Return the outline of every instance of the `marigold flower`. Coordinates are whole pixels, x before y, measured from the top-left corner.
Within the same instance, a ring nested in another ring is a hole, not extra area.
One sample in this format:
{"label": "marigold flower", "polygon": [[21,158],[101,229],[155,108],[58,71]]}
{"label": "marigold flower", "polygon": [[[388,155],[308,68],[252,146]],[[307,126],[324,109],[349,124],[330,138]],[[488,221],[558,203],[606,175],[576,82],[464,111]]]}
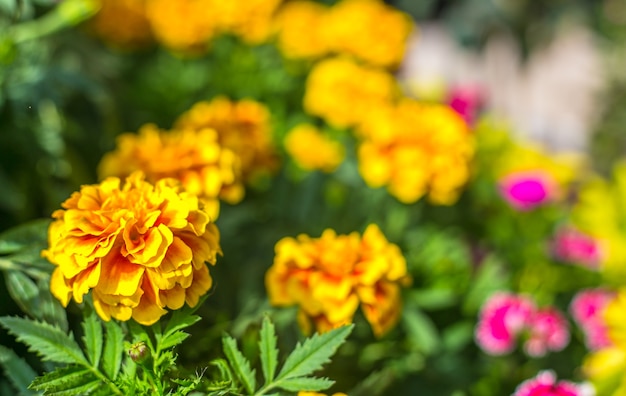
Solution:
{"label": "marigold flower", "polygon": [[196,103],[191,109],[181,115],[175,124],[176,128],[184,128],[199,129],[210,128],[217,131],[219,144],[233,151],[241,159],[242,176],[245,181],[254,181],[258,176],[272,172],[277,167],[277,159],[273,145],[269,110],[261,103],[251,100],[232,101],[224,97],[218,97],[209,102],[204,101]]}
{"label": "marigold flower", "polygon": [[231,0],[227,1],[213,0],[214,4],[213,12],[219,28],[221,32],[233,34],[249,44],[259,44],[267,40],[271,32],[274,13],[283,0]]}
{"label": "marigold flower", "polygon": [[153,324],[170,309],[180,309],[185,303],[194,307],[213,284],[206,262],[215,265],[217,253],[221,254],[219,243],[219,232],[195,196],[181,190],[179,184],[174,179],[161,179],[155,185],[145,182],[142,172],[135,172],[128,177],[122,186],[119,178],[108,178],[98,185],[85,185],[62,204],[63,208],[52,213],[54,219],[49,229],[49,248],[41,254],[57,267],[52,274],[50,288],[53,295],[65,306],[73,299],[80,304],[91,289],[95,311],[104,321],[113,318],[124,321],[131,318],[144,325]]}
{"label": "marigold flower", "polygon": [[603,318],[603,314],[606,307],[615,297],[615,292],[602,289],[590,289],[581,291],[575,295],[570,304],[570,312],[574,320],[583,331],[587,348],[591,350],[598,350],[613,345],[608,336],[608,330]]}
{"label": "marigold flower", "polygon": [[289,154],[300,167],[306,170],[320,170],[327,173],[332,172],[341,164],[345,155],[344,147],[339,142],[332,140],[312,125],[308,124],[300,124],[288,132],[284,140],[285,148]]}
{"label": "marigold flower", "polygon": [[389,192],[403,203],[413,203],[428,193],[429,200],[438,204],[451,204],[455,202],[463,186],[468,181],[470,161],[473,156],[473,137],[461,117],[447,106],[432,104],[425,104],[406,98],[394,106],[385,106],[371,111],[368,117],[357,131],[362,139],[358,149],[359,170],[366,183],[373,188],[386,186]]}
{"label": "marigold flower", "polygon": [[536,377],[526,380],[519,385],[512,396],[592,396],[596,394],[593,388],[590,384],[579,384],[562,380],[557,382],[555,373],[550,370],[546,370],[538,373]]}
{"label": "marigold flower", "polygon": [[146,14],[156,38],[159,42],[169,49],[185,53],[201,53],[208,47],[209,43],[216,34],[217,27],[216,18],[216,12],[214,8],[215,0],[179,0],[175,1],[165,0],[151,0],[146,2]]}
{"label": "marigold flower", "polygon": [[280,9],[275,19],[275,28],[277,31],[277,43],[279,48],[284,55],[289,58],[316,58],[325,55],[329,50],[329,44],[323,32],[325,27],[325,17],[328,12],[328,7],[315,1],[303,0],[298,0],[285,3]]}
{"label": "marigold flower", "polygon": [[207,128],[199,129],[184,128],[167,131],[161,130],[151,123],[141,127],[138,134],[128,133],[118,136],[116,149],[103,157],[98,169],[100,177],[114,176],[122,178],[137,170],[144,171],[147,181],[154,182],[164,178],[178,179],[189,193],[197,195],[204,200],[205,210],[213,220],[217,219],[219,212],[219,198],[231,204],[237,203],[243,198],[244,190],[241,180],[241,169],[239,159],[231,150],[221,147],[215,130]]}
{"label": "marigold flower", "polygon": [[124,49],[128,49],[142,47],[153,42],[153,37],[150,25],[146,15],[146,0],[118,0],[114,1],[106,0],[99,0],[100,8],[96,15],[87,22],[88,29],[96,35],[104,40],[107,44]]}
{"label": "marigold flower", "polygon": [[333,5],[325,19],[326,36],[332,51],[341,54],[349,54],[376,66],[389,67],[398,65],[404,57],[408,38],[413,29],[412,19],[406,14],[399,11],[379,0],[343,0]]}
{"label": "marigold flower", "polygon": [[[299,391],[297,395],[298,396],[326,396],[326,394],[322,393],[306,391]],[[340,392],[336,392],[338,393],[335,393],[331,396],[347,396],[347,394]]]}
{"label": "marigold flower", "polygon": [[405,260],[397,246],[388,242],[376,225],[369,225],[361,238],[356,232],[346,235],[338,235],[331,229],[324,230],[320,238],[311,238],[306,235],[300,235],[296,238],[287,237],[280,240],[275,247],[276,254],[273,265],[266,274],[265,282],[271,304],[277,306],[299,305],[299,322],[304,331],[309,333],[311,321],[319,333],[351,322],[357,309],[361,305],[364,315],[371,325],[375,334],[381,336],[391,329],[399,317],[401,308],[400,289],[401,284],[408,279]]}
{"label": "marigold flower", "polygon": [[345,128],[357,125],[362,121],[364,115],[379,107],[388,105],[396,95],[397,87],[394,79],[388,72],[367,66],[361,66],[349,59],[339,57],[323,60],[316,64],[310,72],[307,80],[304,101],[305,110],[310,114],[322,117],[330,124],[338,128]]}

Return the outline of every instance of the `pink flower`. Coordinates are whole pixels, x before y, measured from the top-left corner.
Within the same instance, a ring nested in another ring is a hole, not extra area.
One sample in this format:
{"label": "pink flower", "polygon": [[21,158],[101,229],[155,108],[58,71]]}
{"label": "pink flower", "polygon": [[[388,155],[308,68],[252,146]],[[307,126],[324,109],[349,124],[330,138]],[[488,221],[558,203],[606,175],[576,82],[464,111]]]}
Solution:
{"label": "pink flower", "polygon": [[504,177],[498,182],[500,193],[507,202],[515,209],[521,211],[527,211],[546,203],[554,199],[557,193],[557,185],[553,178],[547,173],[542,171],[526,171],[513,173]]}
{"label": "pink flower", "polygon": [[574,320],[582,330],[585,336],[585,343],[588,349],[593,350],[597,350],[612,345],[607,332],[607,328],[602,317],[602,313],[607,304],[614,298],[616,293],[601,289],[591,289],[581,291],[574,296],[570,305],[570,312]]}
{"label": "pink flower", "polygon": [[595,393],[593,387],[588,384],[578,384],[568,381],[562,381],[556,382],[556,377],[553,371],[540,371],[536,377],[527,380],[519,384],[512,396],[593,396]]}
{"label": "pink flower", "polygon": [[480,109],[483,105],[484,101],[484,93],[483,89],[477,86],[466,85],[464,86],[460,86],[453,88],[449,94],[448,105],[454,110],[470,125],[474,123]]}
{"label": "pink flower", "polygon": [[548,307],[537,311],[533,314],[529,323],[529,336],[524,345],[524,350],[529,356],[536,357],[544,356],[549,351],[559,351],[566,347],[570,339],[569,326],[567,320],[564,315],[553,307]]}
{"label": "pink flower", "polygon": [[599,243],[591,237],[572,227],[566,227],[557,231],[552,245],[553,253],[558,259],[568,262],[580,264],[590,269],[597,269],[601,260],[601,252]]}
{"label": "pink flower", "polygon": [[534,304],[528,298],[504,292],[498,292],[491,296],[488,301],[484,304],[479,315],[479,319],[475,333],[475,338],[479,347],[489,354],[494,355],[499,355],[511,352],[515,347],[518,335],[523,331],[530,319],[535,309]]}

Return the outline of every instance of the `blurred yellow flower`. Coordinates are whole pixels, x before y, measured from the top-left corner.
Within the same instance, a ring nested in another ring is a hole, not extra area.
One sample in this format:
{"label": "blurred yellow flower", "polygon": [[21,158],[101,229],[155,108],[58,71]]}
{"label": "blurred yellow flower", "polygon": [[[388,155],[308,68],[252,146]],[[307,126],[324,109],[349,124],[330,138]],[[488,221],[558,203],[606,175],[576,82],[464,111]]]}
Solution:
{"label": "blurred yellow flower", "polygon": [[397,87],[394,78],[386,71],[366,66],[362,66],[347,58],[339,57],[322,60],[314,66],[307,79],[304,100],[305,110],[310,114],[322,117],[330,124],[339,128],[345,128],[354,126],[360,123],[365,115],[377,108],[388,105],[393,99],[397,93]]}
{"label": "blurred yellow flower", "polygon": [[324,22],[325,35],[333,52],[352,55],[373,65],[384,67],[391,67],[396,66],[403,60],[406,48],[407,40],[413,29],[413,22],[409,15],[399,11],[379,0],[342,0],[331,8]]}
{"label": "blurred yellow flower", "polygon": [[144,171],[148,181],[155,182],[164,178],[177,178],[189,193],[197,195],[204,200],[205,210],[213,221],[219,216],[219,199],[232,204],[237,203],[243,198],[244,188],[241,179],[240,160],[231,150],[221,147],[216,130],[208,128],[199,129],[183,128],[164,132],[151,123],[141,127],[138,134],[128,133],[118,136],[116,149],[103,157],[98,168],[100,178],[111,176],[123,178],[138,170]]}
{"label": "blurred yellow flower", "polygon": [[315,1],[303,0],[297,0],[285,3],[280,9],[275,19],[278,47],[285,56],[289,58],[314,58],[323,56],[328,52],[330,46],[324,35],[325,21],[325,17],[328,12],[328,7]]}
{"label": "blurred yellow flower", "polygon": [[608,304],[604,312],[604,318],[608,331],[609,337],[613,345],[600,350],[589,355],[585,360],[583,366],[583,372],[595,386],[598,396],[621,396],[626,395],[626,289],[621,289],[614,300]]}
{"label": "blurred yellow flower", "polygon": [[267,40],[271,32],[274,14],[282,0],[231,0],[227,1],[213,0],[213,7],[212,11],[221,32],[233,34],[248,44],[259,44]]}
{"label": "blurred yellow flower", "polygon": [[201,203],[195,196],[182,191],[175,179],[162,179],[154,185],[146,182],[141,171],[129,176],[124,184],[117,178],[108,178],[98,185],[84,185],[62,204],[62,208],[53,213],[54,220],[49,228],[49,247],[41,254],[57,267],[52,274],[50,288],[52,293],[65,307],[72,298],[80,304],[91,289],[95,309],[101,318],[107,321],[113,318],[124,321],[132,318],[140,324],[151,325],[167,312],[166,308],[179,309],[186,303],[193,307],[210,288],[213,283],[206,263],[215,264],[217,253],[221,254],[218,230],[202,207]]}
{"label": "blurred yellow flower", "polygon": [[203,53],[207,48],[209,43],[216,34],[217,26],[216,17],[217,13],[214,7],[215,0],[148,0],[146,4],[146,12],[156,39],[163,45],[171,50],[186,53]]}
{"label": "blurred yellow flower", "polygon": [[451,204],[455,202],[469,176],[469,168],[474,150],[473,136],[462,118],[447,106],[435,104],[424,104],[405,97],[394,106],[381,107],[371,111],[366,120],[357,131],[361,141],[358,149],[359,169],[362,176],[368,185],[375,188],[385,186],[391,194],[404,203],[414,203],[427,193],[430,201],[437,204]]}
{"label": "blurred yellow flower", "polygon": [[222,146],[233,151],[241,159],[242,174],[245,181],[253,181],[257,176],[267,174],[275,170],[277,166],[277,159],[274,147],[270,122],[270,114],[267,108],[261,103],[251,100],[232,101],[224,97],[218,97],[209,102],[204,101],[196,103],[191,109],[181,115],[176,123],[176,128],[184,128],[199,129],[210,128],[217,131],[219,141]]}
{"label": "blurred yellow flower", "polygon": [[[326,394],[322,393],[306,391],[301,391],[299,392],[298,392],[297,396],[326,396]],[[340,392],[336,393],[335,393],[331,396],[347,396],[347,394]]]}
{"label": "blurred yellow flower", "polygon": [[362,237],[356,232],[346,235],[337,235],[333,229],[326,229],[318,239],[301,234],[297,238],[285,237],[275,245],[276,255],[272,266],[266,274],[265,282],[271,304],[275,306],[299,305],[299,321],[304,333],[311,333],[311,321],[318,332],[324,332],[345,324],[351,323],[360,304],[364,314],[371,326],[375,335],[382,336],[396,324],[401,311],[400,285],[408,279],[405,259],[396,245],[389,243],[376,225],[369,225]]}
{"label": "blurred yellow flower", "polygon": [[118,0],[114,1],[106,0],[99,0],[100,8],[96,15],[87,22],[87,27],[96,35],[104,40],[108,44],[123,49],[130,49],[144,46],[151,43],[153,39],[152,33],[149,22],[146,15],[146,0]]}
{"label": "blurred yellow flower", "polygon": [[344,147],[338,142],[331,139],[314,126],[309,124],[300,124],[288,132],[284,141],[286,151],[300,167],[306,170],[320,170],[327,173],[332,172],[340,165],[344,158],[345,154]]}

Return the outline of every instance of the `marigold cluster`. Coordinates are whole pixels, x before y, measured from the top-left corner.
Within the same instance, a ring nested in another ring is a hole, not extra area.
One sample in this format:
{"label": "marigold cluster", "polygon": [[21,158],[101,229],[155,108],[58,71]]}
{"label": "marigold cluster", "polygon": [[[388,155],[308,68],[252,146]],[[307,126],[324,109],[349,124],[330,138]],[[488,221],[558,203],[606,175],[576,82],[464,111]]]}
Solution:
{"label": "marigold cluster", "polygon": [[378,108],[387,106],[395,97],[397,93],[396,83],[392,75],[383,70],[367,66],[360,65],[347,57],[337,57],[321,61],[314,66],[307,79],[304,100],[304,107],[307,112],[313,115],[320,116],[330,124],[338,128],[345,128],[355,126],[362,122],[364,116]]}
{"label": "marigold cluster", "polygon": [[284,141],[285,149],[297,164],[302,168],[306,170],[320,170],[327,173],[332,172],[341,164],[345,155],[344,147],[338,142],[325,135],[318,129],[312,125],[308,124],[300,124],[288,132]]}
{"label": "marigold cluster", "polygon": [[63,208],[52,213],[54,220],[49,228],[49,247],[41,254],[56,266],[51,278],[50,291],[65,306],[73,299],[80,304],[91,289],[95,310],[101,318],[108,321],[112,318],[124,321],[132,318],[140,324],[149,325],[154,323],[170,309],[180,309],[185,303],[194,307],[213,284],[206,263],[215,264],[217,254],[221,254],[219,243],[219,232],[195,196],[181,190],[180,186],[174,179],[163,179],[153,184],[146,182],[141,171],[129,176],[123,185],[119,178],[108,178],[98,185],[85,185],[62,204]]}
{"label": "marigold cluster", "polygon": [[261,103],[251,100],[232,101],[224,97],[217,97],[210,101],[197,102],[191,109],[181,115],[175,124],[175,128],[200,130],[210,128],[216,131],[220,145],[231,150],[239,157],[241,162],[242,176],[245,181],[253,181],[256,177],[270,173],[276,169],[277,161],[272,135],[269,110]]}
{"label": "marigold cluster", "polygon": [[146,15],[146,0],[118,0],[114,1],[106,0],[100,0],[99,3],[100,8],[96,15],[88,21],[88,29],[97,36],[103,38],[105,42],[115,47],[126,49],[130,49],[142,47],[149,44],[153,41],[153,37],[149,21]]}
{"label": "marigold cluster", "polygon": [[474,154],[473,138],[466,124],[460,116],[447,106],[434,104],[425,104],[406,98],[394,106],[385,106],[372,110],[365,121],[357,131],[361,139],[358,150],[359,170],[366,183],[373,188],[386,186],[389,192],[403,203],[414,203],[427,193],[431,202],[438,204],[453,204],[470,176],[470,162]]}
{"label": "marigold cluster", "polygon": [[314,58],[332,54],[348,55],[375,66],[386,67],[393,67],[398,65],[404,57],[407,40],[413,28],[413,23],[410,17],[379,0],[342,0],[330,8],[311,1],[301,1],[287,2],[280,10],[276,19],[279,47],[288,58]]}
{"label": "marigold cluster", "polygon": [[214,221],[218,216],[220,199],[232,204],[237,203],[243,198],[244,188],[241,179],[241,169],[239,157],[230,150],[220,145],[217,132],[209,128],[196,129],[182,128],[167,131],[161,130],[151,123],[141,127],[138,134],[132,133],[123,134],[118,137],[116,149],[103,157],[98,169],[100,177],[114,176],[123,178],[138,170],[144,171],[148,181],[155,182],[164,178],[177,178],[189,193],[197,195],[204,200],[205,210]]}
{"label": "marigold cluster", "polygon": [[351,323],[359,305],[376,335],[381,336],[391,329],[398,319],[401,311],[400,287],[408,279],[405,259],[396,245],[389,243],[376,225],[369,225],[361,238],[357,232],[346,235],[337,235],[334,230],[328,229],[323,232],[320,238],[312,238],[306,235],[300,235],[296,238],[288,237],[282,239],[275,246],[276,253],[273,265],[266,274],[265,282],[271,304],[275,306],[288,306],[297,305],[299,309],[299,320],[301,327],[306,333],[310,332],[312,322],[318,332],[324,332],[345,324]]}

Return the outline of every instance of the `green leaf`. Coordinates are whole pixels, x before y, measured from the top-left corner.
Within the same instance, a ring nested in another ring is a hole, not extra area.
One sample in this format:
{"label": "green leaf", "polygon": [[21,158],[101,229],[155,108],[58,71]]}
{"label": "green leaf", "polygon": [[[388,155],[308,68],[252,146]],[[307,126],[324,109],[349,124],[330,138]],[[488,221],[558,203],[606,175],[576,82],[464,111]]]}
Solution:
{"label": "green leaf", "polygon": [[243,355],[239,350],[237,346],[237,342],[231,337],[225,334],[222,339],[224,352],[237,377],[244,386],[249,395],[253,393],[256,387],[255,370],[251,370],[249,361]]}
{"label": "green leaf", "polygon": [[63,396],[78,395],[85,395],[99,387],[102,383],[89,369],[80,367],[73,365],[63,367],[37,378],[31,384],[30,388],[39,391],[44,391],[45,395]]}
{"label": "green leaf", "polygon": [[67,332],[68,328],[67,311],[61,304],[51,293],[49,287],[49,280],[40,279],[38,282],[40,303],[40,315],[39,319],[43,320],[62,329],[63,331]]}
{"label": "green leaf", "polygon": [[159,350],[163,350],[174,347],[182,343],[186,339],[191,335],[187,333],[182,331],[177,331],[162,337],[159,344]]}
{"label": "green leaf", "polygon": [[350,325],[341,327],[322,334],[315,334],[310,338],[306,339],[303,344],[298,343],[295,349],[287,358],[280,372],[277,377],[276,381],[287,379],[306,376],[322,368],[322,366],[330,361],[330,357],[335,353],[339,346],[343,343],[354,327],[354,323]]}
{"label": "green leaf", "polygon": [[23,312],[33,317],[39,318],[39,289],[34,281],[30,277],[19,271],[10,270],[5,272],[5,281],[9,294]]}
{"label": "green leaf", "polygon": [[325,390],[329,388],[336,382],[327,378],[303,377],[296,377],[294,378],[284,379],[277,384],[277,388],[278,387],[287,391],[295,392],[302,391],[318,391]]}
{"label": "green leaf", "polygon": [[51,220],[47,219],[40,219],[38,220],[32,221],[7,230],[0,234],[0,255],[11,254],[30,246],[37,241],[43,242],[47,241],[47,231]]}
{"label": "green leaf", "polygon": [[102,362],[102,368],[104,372],[111,380],[115,380],[119,372],[124,352],[124,336],[121,328],[115,321],[111,320],[112,321],[105,322],[104,325],[106,332],[104,350]]}
{"label": "green leaf", "polygon": [[26,390],[30,384],[37,376],[36,372],[20,357],[12,350],[0,345],[0,365],[4,369],[5,377],[9,379],[20,395],[32,395],[36,393]]}
{"label": "green leaf", "polygon": [[192,314],[194,312],[190,309],[182,309],[174,312],[167,325],[163,332],[164,337],[175,332],[186,328],[198,322],[202,318]]}
{"label": "green leaf", "polygon": [[97,369],[102,354],[103,338],[103,334],[102,325],[93,309],[84,319],[83,324],[84,335],[83,340],[88,357],[91,362],[93,367]]}
{"label": "green leaf", "polygon": [[423,313],[416,307],[406,307],[403,312],[402,320],[407,332],[407,336],[413,347],[427,354],[435,352],[439,347],[440,339],[436,327],[430,318]]}
{"label": "green leaf", "polygon": [[275,328],[269,317],[265,316],[261,327],[259,344],[261,365],[266,384],[274,380],[278,360],[277,337],[276,338]]}
{"label": "green leaf", "polygon": [[33,351],[39,354],[44,361],[51,361],[61,363],[73,363],[88,366],[89,364],[80,348],[71,335],[69,336],[60,329],[49,324],[17,317],[1,317],[0,324],[3,326],[20,341],[29,346],[29,350]]}

